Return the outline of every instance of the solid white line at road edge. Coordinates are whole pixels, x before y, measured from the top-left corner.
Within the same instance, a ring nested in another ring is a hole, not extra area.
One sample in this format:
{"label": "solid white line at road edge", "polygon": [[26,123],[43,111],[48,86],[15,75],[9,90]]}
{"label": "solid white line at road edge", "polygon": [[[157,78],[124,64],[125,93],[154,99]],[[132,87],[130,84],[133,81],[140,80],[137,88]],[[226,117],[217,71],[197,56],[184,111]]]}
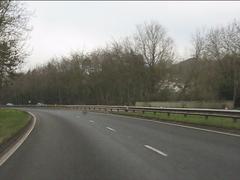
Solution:
{"label": "solid white line at road edge", "polygon": [[[134,117],[132,117],[124,115],[114,114],[99,113],[97,114],[102,114],[112,116],[116,116],[123,117],[131,119],[139,120],[143,121],[147,121],[156,123],[163,124],[171,126],[175,126],[183,128],[192,129],[202,131],[214,133],[219,134],[230,136],[236,137],[240,137],[240,135],[238,134],[223,132],[215,130],[213,130],[201,128],[185,125],[175,124],[177,123],[171,122],[164,122],[155,120],[145,119]],[[96,113],[95,111],[94,113]]]}
{"label": "solid white line at road edge", "polygon": [[6,152],[1,158],[0,156],[0,166],[4,164],[11,155],[18,149],[27,138],[34,128],[36,123],[36,119],[35,115],[30,112],[28,112],[33,118],[33,124],[32,122],[31,126],[21,139],[15,144],[14,144],[12,148],[11,146],[11,149]]}
{"label": "solid white line at road edge", "polygon": [[161,151],[155,148],[148,145],[144,145],[144,147],[145,147],[163,156],[167,157],[168,155]]}
{"label": "solid white line at road edge", "polygon": [[116,132],[116,130],[112,128],[108,127],[106,127],[107,129],[111,131]]}

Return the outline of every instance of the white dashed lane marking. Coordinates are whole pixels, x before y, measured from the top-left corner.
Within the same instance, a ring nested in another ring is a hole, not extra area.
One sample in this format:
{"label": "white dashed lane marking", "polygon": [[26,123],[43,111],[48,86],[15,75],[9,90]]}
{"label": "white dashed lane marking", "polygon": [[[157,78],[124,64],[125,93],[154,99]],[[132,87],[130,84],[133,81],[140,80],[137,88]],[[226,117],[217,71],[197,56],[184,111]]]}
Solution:
{"label": "white dashed lane marking", "polygon": [[155,148],[148,145],[145,145],[143,146],[161,155],[167,157],[165,156],[169,156],[167,154]]}
{"label": "white dashed lane marking", "polygon": [[116,132],[116,130],[110,127],[106,127],[107,129],[111,131]]}

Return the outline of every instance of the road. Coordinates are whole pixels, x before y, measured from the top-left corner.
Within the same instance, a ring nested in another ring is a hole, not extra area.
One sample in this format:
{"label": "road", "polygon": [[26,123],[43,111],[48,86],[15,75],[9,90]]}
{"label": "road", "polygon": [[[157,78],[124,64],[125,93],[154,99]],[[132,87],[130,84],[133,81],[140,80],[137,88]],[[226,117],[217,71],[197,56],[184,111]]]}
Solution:
{"label": "road", "polygon": [[13,155],[0,168],[0,180],[7,180],[101,180],[239,180],[240,174],[240,138],[236,137],[190,129],[162,124],[120,116],[111,115],[96,113],[85,113],[75,110],[27,109],[37,117],[37,122],[35,128],[27,139]]}

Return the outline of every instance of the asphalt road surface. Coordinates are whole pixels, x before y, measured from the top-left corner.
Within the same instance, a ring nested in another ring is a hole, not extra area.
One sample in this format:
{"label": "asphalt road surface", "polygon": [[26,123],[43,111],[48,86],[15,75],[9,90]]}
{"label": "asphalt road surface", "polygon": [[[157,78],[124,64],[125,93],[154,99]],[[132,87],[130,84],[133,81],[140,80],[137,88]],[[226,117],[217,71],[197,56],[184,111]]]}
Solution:
{"label": "asphalt road surface", "polygon": [[96,113],[90,113],[84,114],[79,111],[67,110],[27,109],[37,117],[37,122],[35,128],[25,142],[20,147],[0,168],[0,180],[93,180],[97,179],[102,180],[240,180],[240,137],[236,137],[173,126],[125,117]]}

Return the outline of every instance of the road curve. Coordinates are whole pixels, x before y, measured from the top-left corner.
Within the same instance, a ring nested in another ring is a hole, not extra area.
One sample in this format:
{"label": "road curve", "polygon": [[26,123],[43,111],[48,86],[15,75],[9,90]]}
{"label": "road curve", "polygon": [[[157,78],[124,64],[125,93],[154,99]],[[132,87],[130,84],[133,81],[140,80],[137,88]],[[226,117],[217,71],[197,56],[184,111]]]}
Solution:
{"label": "road curve", "polygon": [[148,121],[141,121],[136,119],[111,115],[96,113],[90,113],[84,114],[80,111],[70,110],[26,109],[34,114],[37,118],[36,126],[28,138],[23,144],[0,168],[0,180],[81,180],[147,180],[227,180],[239,180],[240,174],[240,138],[213,133],[156,123]]}

